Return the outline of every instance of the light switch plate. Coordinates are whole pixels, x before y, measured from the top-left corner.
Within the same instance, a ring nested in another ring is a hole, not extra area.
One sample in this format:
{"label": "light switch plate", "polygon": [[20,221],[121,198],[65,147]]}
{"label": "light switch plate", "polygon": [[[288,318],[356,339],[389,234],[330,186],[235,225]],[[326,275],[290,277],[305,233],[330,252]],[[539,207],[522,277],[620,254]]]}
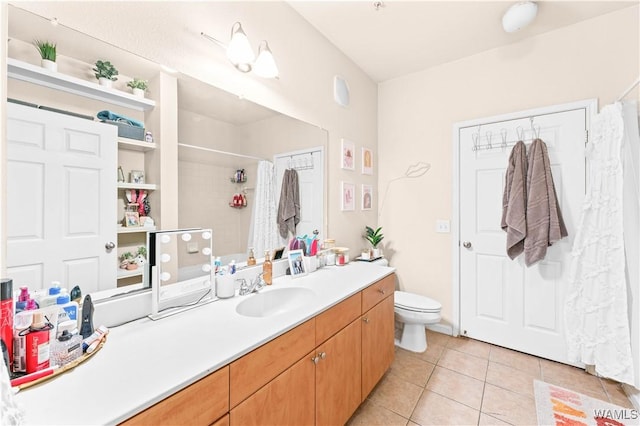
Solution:
{"label": "light switch plate", "polygon": [[436,232],[439,233],[449,233],[450,231],[450,221],[448,220],[437,220],[436,223]]}

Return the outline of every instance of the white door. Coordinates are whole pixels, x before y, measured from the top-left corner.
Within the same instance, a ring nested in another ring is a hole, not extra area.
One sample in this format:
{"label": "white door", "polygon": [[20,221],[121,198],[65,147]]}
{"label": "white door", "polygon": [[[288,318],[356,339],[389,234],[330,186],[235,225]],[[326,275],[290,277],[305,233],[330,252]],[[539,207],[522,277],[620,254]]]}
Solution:
{"label": "white door", "polygon": [[7,117],[7,182],[7,273],[14,281],[14,286],[27,285],[31,289],[46,287],[53,281],[59,281],[68,288],[79,285],[83,294],[114,287],[116,282],[117,262],[116,250],[108,250],[105,244],[116,241],[116,206],[117,198],[116,181],[117,127],[70,116],[9,103]]}
{"label": "white door", "polygon": [[299,183],[301,219],[296,229],[298,236],[307,235],[312,236],[314,230],[319,230],[320,238],[324,238],[322,235],[324,227],[323,207],[324,203],[323,151],[320,147],[309,150],[281,153],[274,156],[276,181],[276,206],[279,202],[283,176],[286,169],[291,168],[296,169],[299,179]]}
{"label": "white door", "polygon": [[[563,318],[563,308],[569,270],[570,253],[585,193],[585,162],[584,153],[588,113],[586,107],[562,112],[538,111],[532,122],[529,117],[519,119],[493,120],[480,126],[478,145],[501,145],[502,139],[501,132],[505,134],[509,147],[473,150],[474,133],[478,133],[478,125],[459,128],[459,243],[460,331],[463,335],[545,358],[567,363]],[[524,266],[524,254],[512,261],[506,254],[506,234],[501,228],[502,199],[507,161],[514,141],[518,140],[517,134],[522,131],[528,149],[533,136],[532,123],[535,129],[539,128],[539,137],[547,144],[558,201],[570,236],[550,246],[544,260],[530,267]]]}

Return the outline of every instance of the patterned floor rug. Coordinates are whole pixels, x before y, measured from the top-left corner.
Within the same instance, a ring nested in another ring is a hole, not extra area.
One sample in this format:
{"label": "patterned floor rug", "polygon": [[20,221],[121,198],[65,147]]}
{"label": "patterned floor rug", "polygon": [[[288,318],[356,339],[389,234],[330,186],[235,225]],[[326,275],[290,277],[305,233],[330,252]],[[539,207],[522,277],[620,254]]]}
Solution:
{"label": "patterned floor rug", "polygon": [[538,425],[587,426],[627,426],[640,424],[640,414],[637,410],[625,408],[603,401],[557,386],[540,381],[534,379],[534,388]]}

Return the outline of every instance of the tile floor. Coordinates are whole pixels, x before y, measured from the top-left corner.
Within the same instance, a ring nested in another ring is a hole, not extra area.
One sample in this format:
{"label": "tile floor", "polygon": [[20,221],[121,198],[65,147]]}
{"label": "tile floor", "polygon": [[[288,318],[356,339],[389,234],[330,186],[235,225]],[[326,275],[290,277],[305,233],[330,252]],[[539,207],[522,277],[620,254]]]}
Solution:
{"label": "tile floor", "polygon": [[427,330],[428,348],[425,353],[415,353],[397,348],[395,360],[389,370],[349,421],[348,425],[514,425],[537,425],[533,388],[533,378],[580,392],[586,395],[628,408],[633,408],[618,383],[590,375],[579,369],[471,339],[461,337],[456,338]]}

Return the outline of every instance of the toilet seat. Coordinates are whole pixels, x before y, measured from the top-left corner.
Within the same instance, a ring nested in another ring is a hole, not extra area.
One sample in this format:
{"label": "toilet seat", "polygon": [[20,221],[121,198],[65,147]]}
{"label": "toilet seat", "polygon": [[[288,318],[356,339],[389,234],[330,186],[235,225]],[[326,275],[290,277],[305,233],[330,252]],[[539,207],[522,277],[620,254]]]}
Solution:
{"label": "toilet seat", "polygon": [[411,293],[400,291],[395,291],[394,298],[394,303],[396,307],[412,312],[435,313],[440,313],[442,305],[438,302],[430,298],[423,296]]}

